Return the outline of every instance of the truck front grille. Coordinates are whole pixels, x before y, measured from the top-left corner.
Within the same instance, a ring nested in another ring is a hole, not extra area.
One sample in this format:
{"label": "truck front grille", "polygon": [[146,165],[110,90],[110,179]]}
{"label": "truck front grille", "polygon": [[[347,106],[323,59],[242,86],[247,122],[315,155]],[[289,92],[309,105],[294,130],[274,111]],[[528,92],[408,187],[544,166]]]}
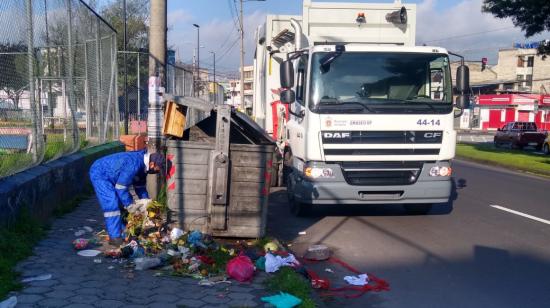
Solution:
{"label": "truck front grille", "polygon": [[438,155],[441,149],[324,149],[324,154],[327,155]]}
{"label": "truck front grille", "polygon": [[364,162],[362,163],[341,163],[342,172],[347,183],[351,185],[372,186],[399,185],[410,185],[415,183],[421,173],[423,162]]}

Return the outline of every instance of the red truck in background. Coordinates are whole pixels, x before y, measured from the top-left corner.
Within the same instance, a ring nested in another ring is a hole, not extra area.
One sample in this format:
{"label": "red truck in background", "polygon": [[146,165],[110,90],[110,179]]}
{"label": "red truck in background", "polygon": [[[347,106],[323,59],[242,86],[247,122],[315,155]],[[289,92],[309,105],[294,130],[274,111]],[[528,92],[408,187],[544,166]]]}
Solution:
{"label": "red truck in background", "polygon": [[498,129],[496,134],[494,137],[494,143],[495,147],[506,146],[515,149],[521,149],[527,146],[533,146],[537,150],[541,150],[548,133],[540,132],[538,131],[536,123],[532,122],[510,122]]}

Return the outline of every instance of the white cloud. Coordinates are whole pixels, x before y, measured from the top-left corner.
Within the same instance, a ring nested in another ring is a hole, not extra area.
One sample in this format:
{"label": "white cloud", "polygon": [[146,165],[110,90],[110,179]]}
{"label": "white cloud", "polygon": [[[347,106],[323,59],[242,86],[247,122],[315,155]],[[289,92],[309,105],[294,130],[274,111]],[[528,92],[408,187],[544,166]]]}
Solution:
{"label": "white cloud", "polygon": [[[224,20],[214,19],[206,24],[201,25],[200,30],[200,44],[205,47],[200,49],[200,61],[202,67],[212,67],[213,61],[210,51],[215,51],[217,59],[217,73],[226,73],[230,71],[236,72],[240,64],[240,41],[237,26],[233,20]],[[196,46],[197,33],[195,27],[185,27],[181,29],[175,29],[169,32],[168,37],[169,46],[176,49],[178,57],[185,62],[191,63],[193,55],[193,50]],[[254,35],[256,27],[264,22],[266,14],[260,11],[256,11],[245,16],[244,20],[245,36],[245,65],[252,64],[255,46],[254,41]]]}
{"label": "white cloud", "polygon": [[174,10],[169,12],[167,18],[167,22],[168,28],[171,28],[178,23],[183,23],[192,20],[192,18],[191,14],[186,11],[182,9],[177,9],[179,10]]}
{"label": "white cloud", "polygon": [[515,27],[510,19],[499,19],[488,13],[481,13],[482,0],[464,0],[442,10],[435,10],[435,0],[425,0],[417,6],[417,44],[424,44],[445,47],[452,51],[465,55],[468,60],[479,60],[483,57],[489,57],[490,62],[496,63],[498,49],[512,47],[514,42],[534,41],[542,39],[548,32],[531,38],[525,38],[521,30]]}

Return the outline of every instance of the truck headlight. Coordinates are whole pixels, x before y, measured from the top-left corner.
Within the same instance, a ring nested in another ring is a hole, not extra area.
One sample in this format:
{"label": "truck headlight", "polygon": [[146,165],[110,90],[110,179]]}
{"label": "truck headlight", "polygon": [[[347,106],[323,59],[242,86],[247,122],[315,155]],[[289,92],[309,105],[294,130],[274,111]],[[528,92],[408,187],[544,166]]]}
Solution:
{"label": "truck headlight", "polygon": [[331,168],[323,167],[308,167],[304,168],[304,175],[309,178],[315,179],[322,178],[332,178],[334,177],[334,173],[332,169]]}
{"label": "truck headlight", "polygon": [[446,177],[451,176],[452,172],[452,168],[451,167],[443,166],[435,166],[430,169],[429,174],[430,176],[435,177],[439,176]]}

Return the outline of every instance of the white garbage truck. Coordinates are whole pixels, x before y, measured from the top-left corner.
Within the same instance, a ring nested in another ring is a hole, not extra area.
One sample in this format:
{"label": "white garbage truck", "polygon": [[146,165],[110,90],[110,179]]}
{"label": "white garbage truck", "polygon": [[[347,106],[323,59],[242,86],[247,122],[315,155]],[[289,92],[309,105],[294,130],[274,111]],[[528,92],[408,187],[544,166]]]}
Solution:
{"label": "white garbage truck", "polygon": [[278,141],[285,170],[284,174],[291,211],[296,215],[304,215],[315,205],[374,204],[403,204],[408,211],[426,214],[434,205],[448,202],[452,191],[452,174],[451,161],[455,154],[456,133],[454,129],[454,120],[469,104],[469,72],[463,61],[457,70],[454,88],[452,82],[449,55],[457,56],[440,47],[415,46],[416,5],[400,3],[332,3],[303,0],[303,16],[268,15],[265,24],[257,28],[254,64],[254,93],[253,118]]}

